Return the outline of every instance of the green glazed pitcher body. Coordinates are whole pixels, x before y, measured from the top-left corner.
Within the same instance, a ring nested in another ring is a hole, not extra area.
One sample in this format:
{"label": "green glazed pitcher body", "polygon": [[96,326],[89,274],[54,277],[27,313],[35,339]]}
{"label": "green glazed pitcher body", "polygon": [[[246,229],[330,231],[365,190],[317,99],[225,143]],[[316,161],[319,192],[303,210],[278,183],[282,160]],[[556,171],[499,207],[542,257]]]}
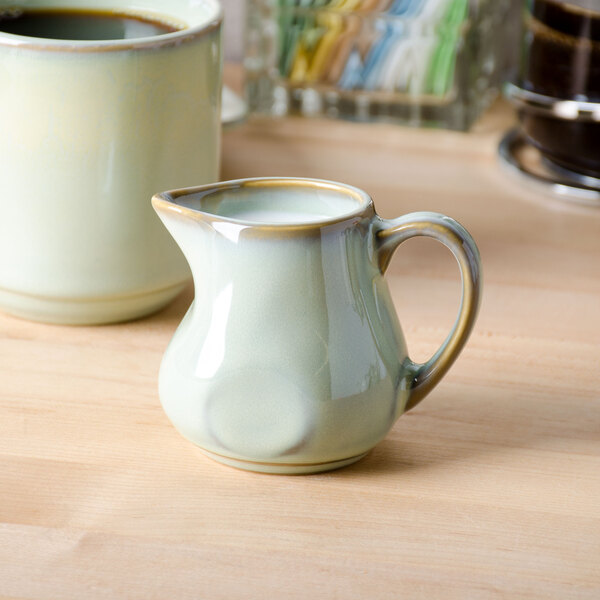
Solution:
{"label": "green glazed pitcher body", "polygon": [[[378,217],[368,194],[350,186],[320,181],[282,178],[237,181],[160,194],[153,198],[154,208],[179,245],[192,268],[196,297],[167,349],[160,369],[159,390],[162,406],[177,429],[212,458],[239,468],[274,473],[307,473],[332,469],[357,461],[384,438],[398,417],[421,399],[442,376],[460,351],[473,325],[479,298],[479,262],[477,250],[468,233],[452,219],[431,213],[415,213],[389,222]],[[440,238],[457,255],[463,275],[463,300],[458,321],[442,348],[427,364],[411,362],[384,274],[393,250],[401,241],[416,234]]]}

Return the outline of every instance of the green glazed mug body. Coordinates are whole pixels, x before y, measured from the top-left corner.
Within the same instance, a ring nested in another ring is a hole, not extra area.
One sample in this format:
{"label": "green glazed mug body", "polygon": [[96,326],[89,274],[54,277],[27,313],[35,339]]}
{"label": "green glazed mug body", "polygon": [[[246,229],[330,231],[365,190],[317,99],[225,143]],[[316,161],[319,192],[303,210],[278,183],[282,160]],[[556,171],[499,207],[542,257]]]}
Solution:
{"label": "green glazed mug body", "polygon": [[[4,115],[0,149],[0,308],[10,313],[35,320],[60,323],[91,324],[125,320],[149,314],[166,304],[182,289],[190,275],[186,261],[149,206],[149,199],[157,190],[218,180],[220,143],[221,49],[221,9],[216,0],[206,0],[200,3],[189,0],[95,0],[93,10],[125,13],[186,27],[176,32],[148,37],[114,40],[61,40],[0,33],[0,114]],[[0,0],[0,15],[6,8],[90,10],[90,3],[83,0]]]}

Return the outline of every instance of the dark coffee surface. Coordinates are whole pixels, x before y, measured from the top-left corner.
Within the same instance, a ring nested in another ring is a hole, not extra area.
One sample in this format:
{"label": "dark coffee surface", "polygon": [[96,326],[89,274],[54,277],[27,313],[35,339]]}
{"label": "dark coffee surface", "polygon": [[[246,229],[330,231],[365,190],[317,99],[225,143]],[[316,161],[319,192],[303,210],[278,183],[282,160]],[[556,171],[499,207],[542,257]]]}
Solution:
{"label": "dark coffee surface", "polygon": [[598,11],[593,11],[588,9],[584,9],[574,4],[567,2],[559,2],[551,0],[538,0],[533,3],[531,12],[534,18],[545,24],[555,31],[579,38],[600,41],[600,2],[598,2]]}
{"label": "dark coffee surface", "polygon": [[562,99],[576,99],[600,101],[600,12],[585,9],[569,3],[546,0],[532,0],[524,45],[522,74],[521,78],[523,87],[542,94]]}
{"label": "dark coffee surface", "polygon": [[153,36],[173,32],[179,29],[168,24],[157,21],[111,12],[79,10],[30,10],[3,12],[0,8],[0,32],[4,32],[24,36],[49,39],[91,41],[129,39]]}

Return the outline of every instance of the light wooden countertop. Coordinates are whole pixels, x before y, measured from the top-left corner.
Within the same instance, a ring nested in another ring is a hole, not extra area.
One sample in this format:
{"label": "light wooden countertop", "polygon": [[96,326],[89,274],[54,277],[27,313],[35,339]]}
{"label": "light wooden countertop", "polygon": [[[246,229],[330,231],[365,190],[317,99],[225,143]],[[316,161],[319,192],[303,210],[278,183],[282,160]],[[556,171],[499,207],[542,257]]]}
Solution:
{"label": "light wooden countertop", "polygon": [[[500,103],[468,134],[387,126],[299,120],[254,121],[227,132],[223,143],[223,179],[265,175],[309,176],[344,181],[368,190],[384,218],[420,209],[444,212],[464,223],[480,246],[484,269],[484,297],[477,326],[464,352],[442,383],[413,411],[402,417],[382,444],[355,466],[327,474],[293,477],[244,473],[209,461],[174,431],[159,405],[156,380],[161,355],[192,298],[191,288],[163,312],[139,322],[95,328],[56,327],[0,316],[0,599],[235,599],[306,598],[375,599],[600,598],[600,210],[572,207],[529,190],[503,173],[495,156],[497,140],[513,119],[509,109]],[[442,342],[454,319],[459,300],[459,271],[449,252],[432,241],[414,240],[400,247],[387,274],[413,359],[424,360]]]}

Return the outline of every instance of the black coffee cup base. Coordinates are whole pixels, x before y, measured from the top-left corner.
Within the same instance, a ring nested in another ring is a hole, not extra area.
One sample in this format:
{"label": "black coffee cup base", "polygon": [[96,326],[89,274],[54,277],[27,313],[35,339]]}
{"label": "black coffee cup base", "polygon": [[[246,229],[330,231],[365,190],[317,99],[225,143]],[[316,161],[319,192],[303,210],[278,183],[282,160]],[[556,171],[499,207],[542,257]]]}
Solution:
{"label": "black coffee cup base", "polygon": [[593,207],[600,208],[600,179],[581,174],[567,169],[554,163],[546,157],[529,141],[520,128],[516,127],[505,134],[498,147],[498,152],[501,164],[507,169],[508,173],[515,176],[528,187],[543,193],[550,198]]}
{"label": "black coffee cup base", "polygon": [[519,117],[522,129],[529,142],[537,148],[551,162],[570,171],[592,177],[600,178],[600,122],[567,120],[522,109],[519,113]]}

